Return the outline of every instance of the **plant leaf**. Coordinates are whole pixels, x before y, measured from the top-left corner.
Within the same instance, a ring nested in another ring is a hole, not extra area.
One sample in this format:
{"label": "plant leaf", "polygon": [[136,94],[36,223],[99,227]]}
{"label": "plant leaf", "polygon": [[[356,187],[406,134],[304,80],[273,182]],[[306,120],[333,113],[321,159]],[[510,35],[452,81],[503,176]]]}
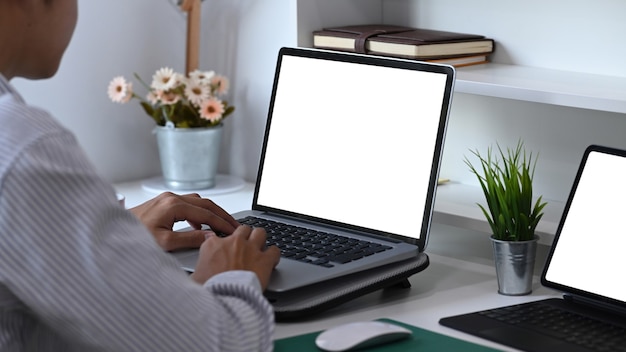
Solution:
{"label": "plant leaf", "polygon": [[543,210],[547,203],[542,201],[540,196],[533,205],[532,182],[537,160],[531,153],[527,153],[520,138],[515,148],[508,148],[504,149],[497,145],[497,154],[500,158],[494,157],[493,148],[489,147],[485,158],[476,150],[469,150],[479,160],[480,169],[476,168],[467,157],[463,158],[465,163],[478,180],[486,200],[487,206],[478,205],[485,216],[492,230],[494,237],[502,240],[519,241],[532,239],[538,223],[543,215]]}

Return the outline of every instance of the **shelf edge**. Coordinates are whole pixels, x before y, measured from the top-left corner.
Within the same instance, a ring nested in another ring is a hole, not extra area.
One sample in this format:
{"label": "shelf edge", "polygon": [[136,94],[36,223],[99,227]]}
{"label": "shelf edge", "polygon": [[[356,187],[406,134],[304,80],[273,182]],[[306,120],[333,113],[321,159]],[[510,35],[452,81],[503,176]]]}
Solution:
{"label": "shelf edge", "polygon": [[509,99],[609,112],[626,114],[626,78],[581,73],[529,67],[488,63],[488,64],[457,69],[457,76],[455,86],[455,92]]}

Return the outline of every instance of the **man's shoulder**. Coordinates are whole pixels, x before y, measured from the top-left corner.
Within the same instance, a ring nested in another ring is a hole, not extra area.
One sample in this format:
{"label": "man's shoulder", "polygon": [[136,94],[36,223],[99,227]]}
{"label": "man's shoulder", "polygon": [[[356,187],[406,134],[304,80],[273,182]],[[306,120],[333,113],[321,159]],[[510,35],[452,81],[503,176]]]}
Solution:
{"label": "man's shoulder", "polygon": [[4,172],[22,152],[31,146],[44,140],[49,136],[64,134],[72,134],[47,112],[39,108],[27,105],[17,96],[9,94],[3,94],[0,99],[0,173]]}
{"label": "man's shoulder", "polygon": [[45,135],[49,134],[64,133],[69,132],[63,126],[46,111],[37,107],[31,106],[23,102],[20,97],[10,94],[5,94],[0,97],[0,130],[0,143],[4,144],[9,143],[14,146],[24,145]]}
{"label": "man's shoulder", "polygon": [[40,108],[26,104],[19,96],[11,94],[5,94],[0,96],[0,125],[3,127],[2,130],[9,129],[13,132],[25,131],[36,132],[40,132],[61,131],[66,129],[48,112]]}

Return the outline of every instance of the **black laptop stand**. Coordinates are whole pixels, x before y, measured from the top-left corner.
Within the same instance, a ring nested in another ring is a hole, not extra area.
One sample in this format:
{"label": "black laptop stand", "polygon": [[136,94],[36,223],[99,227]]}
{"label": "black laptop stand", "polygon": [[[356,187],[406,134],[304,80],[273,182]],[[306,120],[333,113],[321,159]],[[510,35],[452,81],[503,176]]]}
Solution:
{"label": "black laptop stand", "polygon": [[424,253],[420,253],[417,257],[355,274],[284,292],[266,292],[265,295],[274,308],[276,321],[284,321],[305,319],[356,298],[375,291],[390,287],[410,288],[412,284],[407,280],[410,276],[427,268],[429,264],[429,257]]}

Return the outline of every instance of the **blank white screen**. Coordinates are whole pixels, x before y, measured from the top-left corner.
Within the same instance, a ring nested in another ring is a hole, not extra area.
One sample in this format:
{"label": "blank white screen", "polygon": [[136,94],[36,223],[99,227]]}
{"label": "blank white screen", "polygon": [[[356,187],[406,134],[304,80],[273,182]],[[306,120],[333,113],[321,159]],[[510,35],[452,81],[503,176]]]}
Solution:
{"label": "blank white screen", "polygon": [[419,238],[442,107],[446,78],[444,74],[298,57],[284,56],[271,118],[271,130],[268,141],[257,203],[261,205],[415,238]]}
{"label": "blank white screen", "polygon": [[549,281],[626,302],[626,286],[622,281],[624,249],[626,245],[626,240],[624,223],[626,191],[626,158],[592,151],[587,160],[555,249],[545,278]]}

